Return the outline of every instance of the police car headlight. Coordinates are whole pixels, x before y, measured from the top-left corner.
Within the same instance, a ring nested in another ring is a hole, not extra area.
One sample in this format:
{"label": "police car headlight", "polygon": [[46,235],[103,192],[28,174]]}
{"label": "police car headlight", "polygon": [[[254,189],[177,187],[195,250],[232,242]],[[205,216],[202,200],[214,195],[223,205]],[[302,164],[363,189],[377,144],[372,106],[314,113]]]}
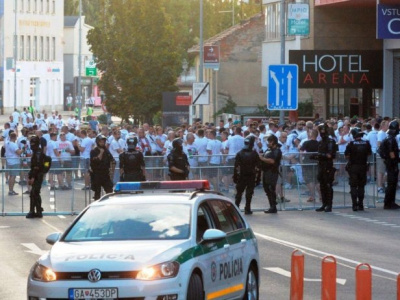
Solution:
{"label": "police car headlight", "polygon": [[32,270],[32,274],[31,275],[33,280],[47,282],[55,281],[57,278],[55,272],[51,269],[37,263],[33,268]]}
{"label": "police car headlight", "polygon": [[168,262],[160,264],[149,267],[144,268],[140,271],[138,273],[136,277],[136,279],[143,280],[153,280],[169,278],[175,277],[178,274],[179,270],[179,263],[175,262]]}

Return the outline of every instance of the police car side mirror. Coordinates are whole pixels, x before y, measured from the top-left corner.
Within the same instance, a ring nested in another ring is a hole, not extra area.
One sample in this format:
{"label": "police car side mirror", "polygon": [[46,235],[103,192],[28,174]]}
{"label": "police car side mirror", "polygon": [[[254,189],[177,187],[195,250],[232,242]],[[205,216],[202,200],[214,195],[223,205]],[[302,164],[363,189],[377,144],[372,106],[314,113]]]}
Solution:
{"label": "police car side mirror", "polygon": [[221,240],[225,238],[226,238],[226,233],[220,230],[216,229],[209,229],[205,231],[202,238],[202,242],[208,242]]}
{"label": "police car side mirror", "polygon": [[61,235],[61,233],[60,232],[56,232],[51,234],[46,237],[46,242],[51,245],[53,245],[60,239]]}

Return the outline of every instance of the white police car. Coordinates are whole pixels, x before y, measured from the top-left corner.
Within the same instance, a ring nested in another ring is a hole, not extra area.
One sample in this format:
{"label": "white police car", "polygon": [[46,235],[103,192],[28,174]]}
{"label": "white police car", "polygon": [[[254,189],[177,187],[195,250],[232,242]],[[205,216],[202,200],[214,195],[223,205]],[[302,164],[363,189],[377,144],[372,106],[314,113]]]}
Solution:
{"label": "white police car", "polygon": [[130,183],[118,183],[115,192],[107,195],[87,207],[64,233],[55,233],[48,236],[47,242],[54,245],[50,251],[39,259],[32,268],[29,276],[27,289],[29,300],[50,299],[144,299],[165,300],[186,299],[190,300],[205,299],[259,299],[259,262],[257,242],[253,232],[235,205],[227,198],[215,192],[208,191],[209,185],[207,180]]}

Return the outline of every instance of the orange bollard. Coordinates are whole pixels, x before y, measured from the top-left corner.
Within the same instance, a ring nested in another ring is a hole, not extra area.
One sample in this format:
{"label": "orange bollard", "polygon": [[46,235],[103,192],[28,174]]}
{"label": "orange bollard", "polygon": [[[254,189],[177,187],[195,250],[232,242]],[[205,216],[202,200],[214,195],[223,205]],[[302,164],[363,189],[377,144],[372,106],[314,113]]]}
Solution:
{"label": "orange bollard", "polygon": [[398,274],[397,279],[397,300],[400,300],[400,274]]}
{"label": "orange bollard", "polygon": [[331,256],[325,256],[322,260],[322,271],[321,278],[322,276],[321,291],[321,300],[336,300],[336,261],[335,257]]}
{"label": "orange bollard", "polygon": [[372,300],[372,270],[369,264],[363,263],[364,264],[359,264],[356,268],[356,300]]}
{"label": "orange bollard", "polygon": [[295,250],[292,252],[291,263],[291,283],[290,296],[290,300],[302,300],[303,298],[304,286],[304,254],[299,250]]}

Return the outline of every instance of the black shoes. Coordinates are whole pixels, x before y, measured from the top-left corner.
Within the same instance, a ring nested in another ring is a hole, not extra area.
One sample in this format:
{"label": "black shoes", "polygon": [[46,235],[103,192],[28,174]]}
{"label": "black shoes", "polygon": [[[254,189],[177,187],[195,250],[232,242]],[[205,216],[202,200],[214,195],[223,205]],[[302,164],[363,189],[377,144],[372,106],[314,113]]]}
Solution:
{"label": "black shoes", "polygon": [[315,211],[318,212],[332,212],[332,207],[330,206],[321,206],[321,207],[316,209]]}
{"label": "black shoes", "polygon": [[316,209],[315,211],[317,212],[321,212],[325,211],[325,206],[321,206],[321,207]]}
{"label": "black shoes", "polygon": [[276,209],[271,208],[267,210],[264,210],[264,213],[269,214],[273,214],[277,213],[277,209],[275,208]]}
{"label": "black shoes", "polygon": [[254,213],[250,210],[245,210],[244,214],[247,215],[251,215]]}
{"label": "black shoes", "polygon": [[26,216],[26,218],[29,218],[27,219],[31,218],[35,218],[35,213],[34,212],[29,212]]}
{"label": "black shoes", "polygon": [[358,211],[358,206],[356,205],[352,205],[352,210],[354,211]]}
{"label": "black shoes", "polygon": [[327,212],[332,212],[332,207],[331,206],[327,206],[327,208],[326,206],[324,211]]}
{"label": "black shoes", "polygon": [[383,208],[385,209],[396,210],[400,208],[400,206],[398,204],[394,203],[393,203],[389,205],[387,205],[385,204]]}

